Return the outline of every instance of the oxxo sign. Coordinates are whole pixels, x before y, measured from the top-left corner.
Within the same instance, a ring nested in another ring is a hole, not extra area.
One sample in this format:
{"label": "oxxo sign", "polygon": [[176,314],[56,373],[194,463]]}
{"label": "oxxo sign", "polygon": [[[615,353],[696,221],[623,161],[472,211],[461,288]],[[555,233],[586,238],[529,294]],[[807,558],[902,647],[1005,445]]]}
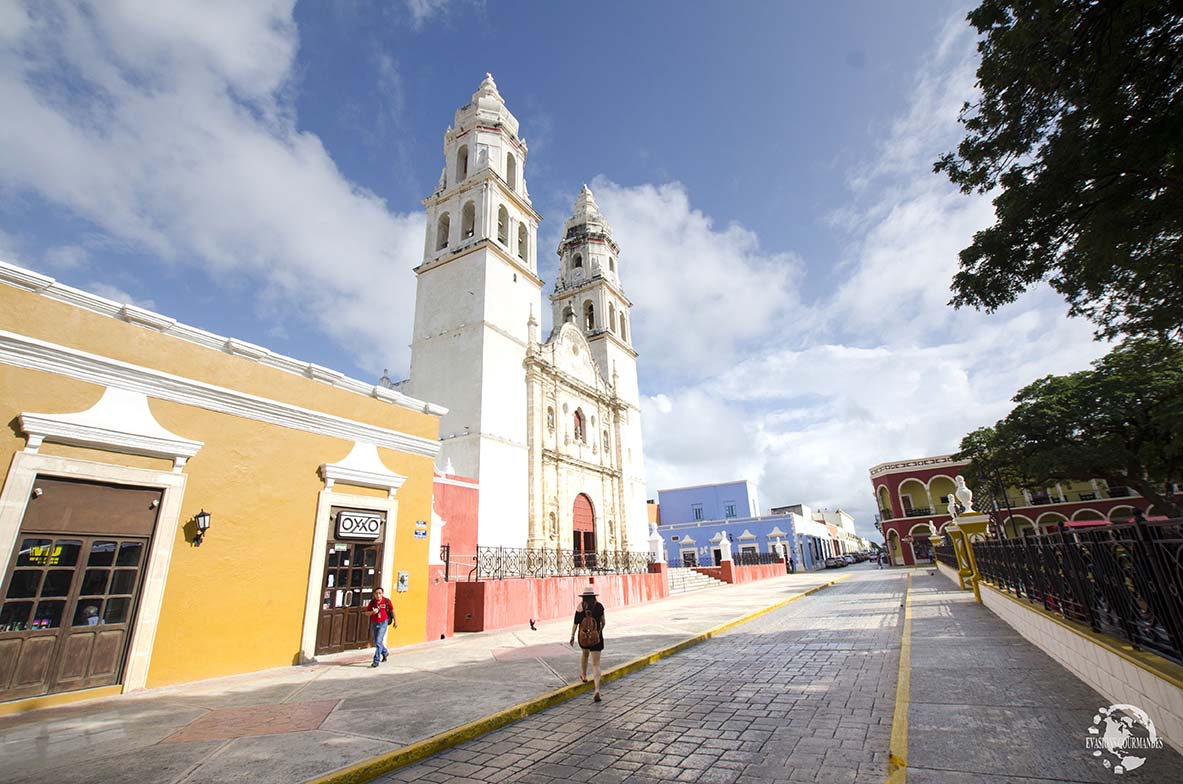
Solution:
{"label": "oxxo sign", "polygon": [[381,515],[377,513],[360,511],[340,511],[337,516],[337,538],[375,540],[379,538],[381,527],[383,520]]}

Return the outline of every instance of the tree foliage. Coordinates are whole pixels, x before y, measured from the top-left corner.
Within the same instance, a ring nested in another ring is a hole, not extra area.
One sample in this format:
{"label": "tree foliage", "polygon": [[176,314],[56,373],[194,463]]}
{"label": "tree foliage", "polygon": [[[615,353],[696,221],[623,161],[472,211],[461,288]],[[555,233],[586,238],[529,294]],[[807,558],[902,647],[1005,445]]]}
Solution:
{"label": "tree foliage", "polygon": [[1100,335],[1180,336],[1183,332],[1183,3],[1176,0],[984,0],[967,18],[980,35],[979,99],[965,104],[959,118],[966,132],[955,153],[944,154],[934,165],[965,193],[995,191],[996,224],[976,234],[971,245],[961,252],[950,304],[994,311],[1043,279],[1070,302],[1070,312],[1093,319]]}
{"label": "tree foliage", "polygon": [[1171,341],[1129,339],[1085,370],[1063,376],[1045,376],[1017,392],[1014,410],[992,428],[982,428],[962,439],[960,458],[972,460],[967,471],[970,479],[989,476],[992,471],[1000,471],[1006,484],[1035,487],[1067,480],[1105,479],[1110,485],[1128,486],[1150,501],[1159,513],[1183,517],[1183,501],[1166,493],[1172,484],[1183,482],[1183,346]]}

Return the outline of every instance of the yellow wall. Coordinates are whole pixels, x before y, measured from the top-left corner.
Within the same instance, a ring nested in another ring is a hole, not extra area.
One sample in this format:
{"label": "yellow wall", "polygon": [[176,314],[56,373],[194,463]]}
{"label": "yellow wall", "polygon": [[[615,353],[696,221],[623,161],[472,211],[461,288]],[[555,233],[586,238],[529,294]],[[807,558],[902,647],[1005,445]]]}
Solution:
{"label": "yellow wall", "polygon": [[[300,649],[318,497],[324,486],[317,467],[344,459],[354,444],[350,440],[286,428],[149,397],[151,412],[165,429],[205,444],[183,469],[188,477],[178,530],[155,532],[173,539],[173,550],[148,680],[148,687],[293,664]],[[431,439],[438,436],[438,419],[138,327],[0,284],[0,328],[25,335]],[[398,615],[399,628],[390,632],[388,645],[422,642],[426,629],[428,540],[413,538],[415,520],[430,520],[433,459],[380,448],[379,453],[386,468],[408,478],[398,493],[398,519],[387,527],[387,546],[395,545],[393,573],[383,576]],[[0,416],[8,424],[21,412],[66,413],[88,410],[101,396],[103,387],[58,375],[0,364]],[[46,443],[41,453],[127,466],[169,470],[172,462]],[[200,549],[185,541],[184,525],[202,508],[212,514],[212,526]],[[0,430],[0,464],[5,472],[25,443],[14,425]],[[397,571],[410,572],[410,590],[402,594],[392,591]],[[375,492],[338,483],[334,490],[365,496]]]}

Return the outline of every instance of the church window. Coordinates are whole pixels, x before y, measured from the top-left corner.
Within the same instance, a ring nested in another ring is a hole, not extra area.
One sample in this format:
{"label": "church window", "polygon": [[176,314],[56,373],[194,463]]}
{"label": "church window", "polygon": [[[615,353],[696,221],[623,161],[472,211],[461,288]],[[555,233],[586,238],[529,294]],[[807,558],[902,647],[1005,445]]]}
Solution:
{"label": "church window", "polygon": [[509,228],[509,218],[507,209],[503,205],[498,208],[498,241],[504,245],[508,246]]}
{"label": "church window", "polygon": [[585,428],[584,417],[580,409],[576,409],[573,420],[574,424],[574,438],[579,441],[585,441]]}
{"label": "church window", "polygon": [[517,253],[518,257],[523,260],[527,260],[528,238],[527,226],[523,223],[519,224],[518,233],[518,246]]}
{"label": "church window", "polygon": [[609,257],[609,271],[615,273],[615,261],[613,257]]}
{"label": "church window", "polygon": [[547,426],[549,430],[553,431],[555,428],[555,412],[553,407],[547,407]]}
{"label": "church window", "polygon": [[621,339],[626,341],[628,340],[626,322],[624,314],[622,313],[619,320],[620,332]]}
{"label": "church window", "polygon": [[563,323],[574,323],[575,320],[575,316],[573,308],[571,305],[567,305],[563,311]]}
{"label": "church window", "polygon": [[511,154],[507,154],[506,163],[506,181],[510,189],[516,190],[517,168],[517,163],[515,157]]}
{"label": "church window", "polygon": [[449,243],[450,223],[450,215],[446,212],[440,216],[437,226],[437,236],[436,249],[441,250],[447,248]]}
{"label": "church window", "polygon": [[464,205],[462,213],[462,226],[461,233],[462,239],[467,239],[473,237],[475,232],[475,206],[474,202],[470,201]]}
{"label": "church window", "polygon": [[578,253],[574,255],[572,262],[572,267],[575,269],[582,269],[583,265],[583,260],[582,255]]}
{"label": "church window", "polygon": [[617,328],[616,313],[614,305],[611,302],[609,305],[609,329],[613,332],[615,332]]}
{"label": "church window", "polygon": [[603,448],[606,454],[610,447],[609,434],[607,430],[604,430],[602,433]]}
{"label": "church window", "polygon": [[457,152],[456,165],[456,171],[457,175],[456,179],[458,183],[463,181],[467,178],[468,170],[468,147],[465,145],[459,148]]}
{"label": "church window", "polygon": [[585,328],[590,331],[595,329],[595,321],[594,306],[592,302],[588,301],[585,305],[584,311],[585,319]]}

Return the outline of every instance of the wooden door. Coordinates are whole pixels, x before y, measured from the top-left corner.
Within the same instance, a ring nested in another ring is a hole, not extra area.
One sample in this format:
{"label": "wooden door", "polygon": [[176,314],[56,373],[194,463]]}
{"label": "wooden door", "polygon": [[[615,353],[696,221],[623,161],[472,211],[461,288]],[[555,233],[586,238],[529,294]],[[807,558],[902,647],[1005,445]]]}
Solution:
{"label": "wooden door", "polygon": [[381,585],[382,543],[330,540],[327,544],[315,654],[320,655],[367,647],[370,643],[370,626],[366,606],[373,597],[374,588]]}
{"label": "wooden door", "polygon": [[573,525],[573,544],[576,566],[582,568],[595,568],[596,552],[595,518],[594,511],[590,499],[584,494],[579,494],[574,501],[572,517]]}
{"label": "wooden door", "polygon": [[[146,564],[150,537],[127,535],[136,532],[150,533],[162,493],[158,490],[128,488],[38,477],[35,486],[43,492],[30,500],[3,582],[3,602],[0,606],[0,701],[116,684],[120,681]],[[95,534],[96,529],[113,530],[116,534]]]}

